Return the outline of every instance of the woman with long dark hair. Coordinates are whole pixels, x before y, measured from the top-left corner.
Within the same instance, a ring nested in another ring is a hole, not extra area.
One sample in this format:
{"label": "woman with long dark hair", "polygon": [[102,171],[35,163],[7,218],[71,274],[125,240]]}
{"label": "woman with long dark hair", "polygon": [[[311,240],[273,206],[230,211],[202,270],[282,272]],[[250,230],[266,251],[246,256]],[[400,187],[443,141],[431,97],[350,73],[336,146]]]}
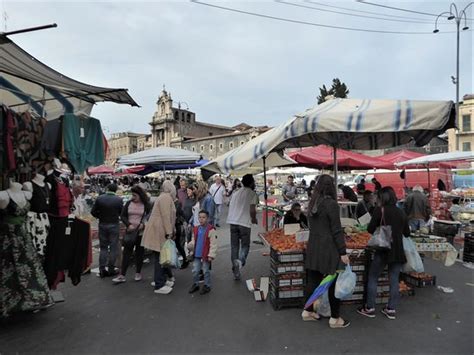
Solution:
{"label": "woman with long dark hair", "polygon": [[368,232],[373,234],[377,228],[382,225],[386,225],[391,226],[392,242],[390,250],[376,250],[373,260],[370,265],[369,270],[367,290],[367,301],[366,305],[358,310],[358,313],[370,318],[375,318],[375,302],[377,290],[377,279],[388,263],[388,268],[390,287],[390,294],[388,304],[381,311],[388,319],[396,319],[396,307],[399,301],[399,274],[403,264],[407,262],[403,246],[403,237],[410,237],[410,230],[407,217],[403,211],[396,206],[397,202],[396,194],[392,187],[383,187],[378,193],[377,204],[368,227]]}
{"label": "woman with long dark hair", "polygon": [[121,217],[122,222],[126,225],[127,233],[134,236],[134,240],[129,241],[125,240],[120,274],[111,281],[117,284],[126,282],[126,274],[130,261],[132,255],[135,249],[135,262],[136,268],[135,281],[139,281],[142,280],[141,270],[143,265],[144,253],[144,247],[141,246],[141,242],[146,218],[150,212],[151,208],[148,196],[144,190],[137,185],[136,185],[131,188],[132,196],[130,201],[126,203],[122,210]]}
{"label": "woman with long dark hair", "polygon": [[[335,274],[337,270],[344,270],[344,264],[349,264],[349,259],[346,253],[346,248],[344,235],[340,220],[339,207],[337,201],[337,195],[334,180],[330,175],[321,175],[316,184],[308,208],[308,218],[310,233],[306,254],[307,288],[306,287],[307,299],[311,295],[314,290],[321,282],[325,276]],[[328,290],[329,301],[331,310],[331,317],[328,324],[332,328],[344,328],[351,324],[340,317],[340,300],[335,297],[335,287],[336,281],[334,281]],[[303,310],[302,316],[303,320],[308,321],[318,320],[320,318],[318,314],[314,312],[312,304],[311,306]]]}

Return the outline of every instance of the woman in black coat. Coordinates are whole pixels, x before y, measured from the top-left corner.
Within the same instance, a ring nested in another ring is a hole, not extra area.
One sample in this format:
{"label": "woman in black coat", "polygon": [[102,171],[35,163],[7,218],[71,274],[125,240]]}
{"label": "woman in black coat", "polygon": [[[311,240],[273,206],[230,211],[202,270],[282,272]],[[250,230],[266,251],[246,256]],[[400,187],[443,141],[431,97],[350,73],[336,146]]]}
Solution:
{"label": "woman in black coat", "polygon": [[[317,181],[308,209],[308,217],[310,233],[306,254],[307,284],[306,292],[307,299],[324,278],[325,276],[335,274],[337,270],[345,269],[343,264],[349,264],[349,259],[346,253],[346,246],[343,231],[340,220],[339,207],[337,201],[336,189],[333,178],[328,175],[321,175]],[[340,300],[335,297],[335,280],[329,288],[328,293],[331,310],[331,317],[329,321],[330,328],[343,328],[351,324],[340,317]],[[303,311],[302,316],[303,320],[314,320],[319,319],[319,315],[313,311],[312,305]]]}
{"label": "woman in black coat", "polygon": [[370,265],[369,272],[367,290],[367,304],[363,307],[358,309],[358,313],[371,318],[375,317],[375,302],[377,290],[377,279],[388,263],[388,268],[390,283],[390,295],[388,305],[381,312],[390,319],[396,319],[396,309],[399,299],[399,274],[403,265],[407,262],[403,246],[403,237],[409,237],[410,235],[408,220],[404,212],[396,206],[397,200],[396,195],[392,187],[384,187],[378,193],[378,205],[375,209],[368,227],[368,232],[373,234],[380,225],[387,225],[391,226],[392,234],[392,242],[390,250],[376,250],[373,260]]}

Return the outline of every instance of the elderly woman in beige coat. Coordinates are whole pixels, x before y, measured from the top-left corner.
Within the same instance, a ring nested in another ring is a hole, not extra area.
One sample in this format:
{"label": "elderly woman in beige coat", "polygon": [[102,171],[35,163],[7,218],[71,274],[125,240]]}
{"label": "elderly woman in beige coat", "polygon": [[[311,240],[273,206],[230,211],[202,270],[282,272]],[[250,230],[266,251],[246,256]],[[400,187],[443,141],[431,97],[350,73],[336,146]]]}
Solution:
{"label": "elderly woman in beige coat", "polygon": [[[174,285],[174,281],[172,281],[172,274],[170,268],[163,268],[159,263],[161,249],[167,239],[173,237],[176,215],[176,211],[174,202],[176,198],[176,189],[173,183],[169,180],[165,180],[161,189],[161,193],[155,202],[148,222],[145,227],[142,243],[142,246],[153,251],[154,257],[154,283],[151,284],[155,287],[155,293],[160,294],[170,294]],[[170,279],[167,282],[167,275]]]}

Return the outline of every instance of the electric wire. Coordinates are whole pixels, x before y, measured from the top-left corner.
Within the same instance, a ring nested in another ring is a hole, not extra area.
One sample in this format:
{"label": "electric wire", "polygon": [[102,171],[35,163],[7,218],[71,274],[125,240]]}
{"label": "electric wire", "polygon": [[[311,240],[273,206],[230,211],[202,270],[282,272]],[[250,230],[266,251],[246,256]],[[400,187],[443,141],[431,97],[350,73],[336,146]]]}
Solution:
{"label": "electric wire", "polygon": [[[362,4],[385,8],[400,11],[418,14],[435,17],[439,17],[439,14],[436,14],[418,11],[409,9],[396,7],[392,6],[386,5],[370,2],[363,0],[355,0],[358,2]],[[473,19],[471,18],[466,18],[467,21],[473,21]],[[449,17],[445,15],[443,16],[440,17]]]}
{"label": "electric wire", "polygon": [[305,0],[305,2],[317,5],[326,7],[339,9],[344,10],[361,13],[383,16],[387,17],[405,19],[422,21],[426,21],[426,23],[432,23],[431,21],[420,18],[414,17],[402,16],[377,12],[368,11],[360,10],[338,6],[322,3],[310,0]]}
{"label": "electric wire", "polygon": [[[417,35],[432,35],[433,31],[427,32],[403,31],[396,31],[378,30],[358,28],[330,25],[323,24],[292,19],[280,17],[247,11],[237,9],[218,5],[212,4],[197,0],[189,0],[193,3],[200,5],[219,9],[231,12],[243,14],[251,16],[275,20],[283,22],[299,24],[317,27],[328,28],[350,31],[375,33],[392,34]],[[443,34],[449,33],[453,33],[456,31],[442,31]]]}
{"label": "electric wire", "polygon": [[332,13],[339,14],[356,17],[374,19],[396,22],[427,24],[433,26],[433,22],[423,21],[404,20],[398,19],[392,19],[373,16],[362,15],[345,12],[338,11],[319,8],[311,6],[301,4],[293,3],[281,0],[275,0],[275,2],[286,5],[296,7],[309,9],[315,11],[319,11]]}

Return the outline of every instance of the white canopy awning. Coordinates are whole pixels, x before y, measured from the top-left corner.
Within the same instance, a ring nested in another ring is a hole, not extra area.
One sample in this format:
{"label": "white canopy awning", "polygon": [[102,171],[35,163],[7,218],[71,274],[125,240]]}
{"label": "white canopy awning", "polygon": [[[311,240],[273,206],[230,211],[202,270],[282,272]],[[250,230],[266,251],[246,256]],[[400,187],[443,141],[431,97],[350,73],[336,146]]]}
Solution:
{"label": "white canopy awning", "polygon": [[458,161],[474,161],[474,152],[472,151],[463,152],[459,151],[454,152],[444,153],[428,155],[417,158],[395,164],[399,167],[408,166],[414,166],[418,165],[423,166],[428,166],[431,164],[447,162]]}
{"label": "white canopy awning", "polygon": [[144,165],[165,164],[193,163],[201,159],[201,156],[197,153],[182,149],[166,147],[159,147],[123,156],[118,159],[118,163],[121,165]]}
{"label": "white canopy awning", "polygon": [[377,100],[362,99],[333,99],[310,109],[282,124],[266,132],[236,149],[215,159],[201,169],[207,169],[212,166],[213,171],[219,170],[224,173],[249,167],[257,161],[275,151],[282,151],[286,148],[312,146],[324,144],[339,148],[364,150],[388,148],[412,142],[419,146],[425,145],[434,137],[448,129],[454,127],[454,110],[452,101]]}
{"label": "white canopy awning", "polygon": [[126,89],[107,88],[94,86],[74,80],[58,72],[41,62],[25,51],[4,35],[0,35],[0,103],[23,112],[30,108],[39,115],[44,115],[48,119],[54,119],[66,112],[73,113],[81,111],[89,115],[94,103],[105,101],[128,104],[134,106],[139,106],[128,93]]}

